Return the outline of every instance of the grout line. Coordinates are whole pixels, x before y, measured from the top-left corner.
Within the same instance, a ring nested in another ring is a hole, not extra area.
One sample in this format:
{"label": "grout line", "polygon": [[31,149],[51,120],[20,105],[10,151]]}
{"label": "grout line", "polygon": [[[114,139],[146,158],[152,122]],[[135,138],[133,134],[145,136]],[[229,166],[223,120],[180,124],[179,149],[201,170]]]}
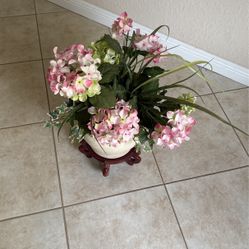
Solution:
{"label": "grout line", "polygon": [[164,184],[156,184],[158,185],[154,185],[142,188],[132,190],[115,194],[107,196],[97,198],[89,200],[76,203],[66,205],[59,207],[57,207],[40,211],[35,212],[27,214],[16,216],[0,220],[0,222],[8,221],[11,220],[26,217],[42,213],[51,212],[49,211],[59,210],[65,208],[71,207],[83,204],[97,201],[110,198],[117,196],[121,196],[127,194],[135,192],[144,191],[142,190],[150,189],[162,186],[163,188]]}
{"label": "grout line", "polygon": [[4,127],[0,127],[0,130],[9,129],[13,128],[17,128],[26,126],[40,124],[42,124],[46,121],[40,121],[36,122],[24,124],[13,126]]}
{"label": "grout line", "polygon": [[245,87],[234,88],[236,89],[231,89],[220,91],[214,91],[214,93],[222,93],[235,91],[240,90],[248,89],[249,87],[247,86],[243,86]]}
{"label": "grout line", "polygon": [[164,186],[164,184],[162,183],[160,184],[158,184],[146,187],[136,189],[132,190],[119,193],[97,198],[84,201],[71,204],[65,205],[62,207],[66,208],[75,206],[88,203],[97,201],[110,198],[118,196],[121,196],[127,194],[141,191],[154,188],[162,186]]}
{"label": "grout line", "polygon": [[66,238],[67,248],[70,249],[69,242],[68,230],[67,227],[66,218],[64,206],[63,194],[62,189],[61,182],[60,171],[59,167],[57,151],[56,146],[54,134],[54,130],[52,127],[52,134],[54,150],[55,156],[56,164],[58,179],[59,188],[61,199],[62,207],[62,211],[64,223],[65,232]]}
{"label": "grout line", "polygon": [[[183,233],[182,228],[181,229],[180,223],[176,214],[176,213],[173,203],[171,199],[167,188],[165,184],[164,186],[166,194],[167,197],[169,201],[173,212],[179,228],[181,234],[185,245],[186,249],[188,249],[187,243]],[[153,152],[152,153],[157,166],[160,176],[163,182],[164,182],[164,180],[158,164],[157,161],[157,160]]]}
{"label": "grout line", "polygon": [[[67,226],[65,213],[64,206],[63,195],[62,191],[60,174],[58,160],[57,154],[55,141],[54,134],[54,129],[52,129],[52,134],[53,144],[55,156],[56,165],[58,181],[58,185],[60,194],[62,209],[63,221],[64,225],[65,235],[66,240],[67,248],[70,249],[69,243],[68,232]],[[46,84],[45,70],[43,61],[42,60],[42,65],[44,82],[45,90],[46,90],[47,102],[49,113],[50,111],[50,103],[48,94],[48,90]],[[41,58],[43,58],[43,54],[42,51],[40,34],[39,29],[37,14],[35,16],[37,28],[37,32],[38,36],[39,46]],[[36,13],[36,2],[37,1],[33,0],[35,11]]]}
{"label": "grout line", "polygon": [[[218,104],[222,110],[229,123],[232,124],[231,120],[229,118],[220,102],[217,97],[216,94],[211,87],[209,83],[210,82],[206,82],[213,94]],[[240,143],[247,156],[249,156],[249,154],[246,149],[239,136],[237,132],[234,127],[230,127],[232,128]],[[247,89],[247,88],[248,87],[244,88]]]}
{"label": "grout line", "polygon": [[[106,25],[93,20],[94,19],[90,19],[90,18],[78,13],[64,7],[55,3],[52,3],[58,7],[65,9],[65,12],[69,12],[70,13],[78,16],[84,19],[86,19],[97,24],[102,26],[108,29],[111,27],[107,26]],[[62,10],[61,12],[63,12]],[[48,14],[47,12],[46,14]]]}
{"label": "grout line", "polygon": [[[166,185],[174,184],[175,183],[182,182],[190,180],[208,176],[232,171],[241,169],[249,167],[249,165],[244,165],[246,166],[243,166],[236,168],[225,170],[214,173],[207,174],[198,176],[170,182],[163,184],[159,184],[146,187],[132,190],[115,194],[107,196],[97,198],[89,200],[71,204],[66,205],[59,207],[49,209],[36,212],[23,215],[21,215],[0,220],[0,222],[2,222],[15,219],[26,217],[42,213],[51,212],[49,211],[57,210],[61,209],[75,206],[87,203],[94,202],[100,200],[111,198],[116,196],[120,196],[131,193],[136,192],[142,191],[148,189],[150,189]],[[159,173],[161,173],[160,170]]]}
{"label": "grout line", "polygon": [[[210,93],[199,94],[201,95],[199,96],[207,96],[215,94],[219,94],[224,93],[231,92],[239,90],[244,90],[249,88],[249,87],[245,86],[247,87],[242,87],[234,89],[232,89],[221,91],[215,91],[214,93],[214,91]],[[196,97],[198,97],[197,95]]]}
{"label": "grout line", "polygon": [[[245,146],[242,141],[238,134],[238,131],[234,129],[236,128],[232,127],[233,130],[239,141],[245,152],[248,157],[249,155],[249,154],[246,148],[245,147]],[[214,96],[216,99],[216,100],[224,113],[229,122],[232,124],[231,120],[229,118],[220,102],[217,97],[215,93]]]}
{"label": "grout line", "polygon": [[239,87],[241,88],[232,89],[221,91],[206,93],[201,94],[201,92],[199,95],[195,95],[194,93],[194,97],[198,97],[199,96],[203,97],[207,96],[211,96],[215,94],[220,94],[230,92],[234,92],[238,90],[245,90],[249,88],[249,87]]}
{"label": "grout line", "polygon": [[55,58],[53,57],[46,57],[41,59],[45,60],[55,60]]}
{"label": "grout line", "polygon": [[249,165],[243,165],[245,166],[235,167],[237,168],[228,169],[220,171],[219,171],[212,173],[205,174],[197,176],[187,178],[173,181],[169,182],[165,182],[166,185],[168,185],[176,183],[183,182],[187,181],[201,178],[214,175],[219,174],[225,173],[228,172],[242,169],[247,168],[249,167]]}
{"label": "grout line", "polygon": [[0,19],[2,18],[6,18],[19,17],[23,17],[32,16],[39,15],[48,14],[52,13],[50,14],[59,13],[69,12],[69,10],[65,9],[62,10],[58,11],[45,12],[37,13],[23,14],[17,15],[1,16],[0,15]]}
{"label": "grout line", "polygon": [[[4,63],[0,63],[0,66],[16,64],[35,62],[41,62],[47,60],[54,60],[54,57],[41,57],[43,58],[30,60],[18,61]],[[244,86],[246,87],[243,87],[232,89],[221,91],[217,91],[209,93],[200,94],[200,96],[208,96],[214,94],[218,94],[222,93],[231,92],[239,90],[244,90],[249,88],[248,86]]]}
{"label": "grout line", "polygon": [[[44,12],[38,13],[35,15],[40,15],[51,14],[60,13],[71,12],[69,10],[65,9],[58,11]],[[62,6],[61,8],[63,8]]]}
{"label": "grout line", "polygon": [[44,210],[31,213],[27,214],[21,215],[16,216],[7,218],[0,220],[0,224],[2,222],[10,221],[16,219],[23,218],[39,214],[41,214],[52,211],[57,210],[59,210],[63,208],[61,207],[57,207],[53,208]]}
{"label": "grout line", "polygon": [[19,17],[35,16],[37,14],[33,13],[29,13],[31,14],[26,14],[16,15],[2,16],[1,15],[0,19],[6,18]]}
{"label": "grout line", "polygon": [[42,58],[38,59],[30,60],[20,61],[10,62],[4,63],[0,63],[0,66],[8,65],[25,63],[35,62],[42,61]]}
{"label": "grout line", "polygon": [[[172,208],[179,227],[186,247],[187,248],[187,244],[178,220],[174,207],[167,189],[166,185],[175,183],[183,181],[191,180],[197,178],[204,177],[221,173],[240,169],[248,167],[248,165],[226,170],[208,174],[202,175],[196,177],[188,178],[181,180],[174,181],[164,184],[159,184],[147,187],[120,193],[81,202],[68,205],[64,205],[63,195],[62,191],[58,159],[57,151],[55,141],[55,137],[54,130],[52,130],[52,134],[55,154],[56,163],[58,176],[58,180],[61,198],[62,207],[58,207],[46,210],[36,212],[29,214],[22,215],[1,220],[0,221],[1,222],[7,221],[15,219],[22,218],[34,215],[62,209],[64,223],[67,243],[69,249],[68,235],[66,219],[64,208],[70,207],[82,204],[96,201],[113,197],[127,194],[148,189],[161,186],[164,186],[167,196],[170,202]],[[62,13],[68,10],[64,10],[62,11],[57,11],[53,12],[24,15],[10,16],[0,17],[1,18],[16,17],[31,16],[35,16],[36,18],[37,29],[39,41],[40,51],[42,57],[41,43],[39,31],[39,27],[37,17],[37,15],[47,14],[54,13]],[[214,95],[216,99],[229,121],[231,122],[227,116],[223,108],[215,95],[217,93],[221,93],[239,90],[243,89],[247,89],[249,87],[245,87],[218,92],[213,92],[210,86],[212,93],[204,94],[200,96]],[[0,129],[5,129],[21,127],[31,125],[44,123],[44,121],[30,123],[16,126],[6,127],[0,128]],[[50,104],[46,82],[44,71],[45,73],[44,63],[42,62],[43,71],[47,98],[48,107],[50,112]],[[38,60],[21,61],[6,63],[0,65],[5,65],[31,62],[42,61],[42,59],[36,59]],[[156,163],[162,180],[163,182],[163,178],[156,160],[154,153],[153,154]],[[234,131],[243,147],[245,149],[243,144],[240,139],[236,131]],[[34,0],[35,9],[36,11],[36,5]],[[50,58],[45,58],[41,57],[45,60]]]}
{"label": "grout line", "polygon": [[204,94],[194,95],[193,96],[198,98],[199,96],[203,97],[201,96],[208,96],[213,94],[211,93],[202,93]]}
{"label": "grout line", "polygon": [[[94,202],[100,200],[111,198],[116,196],[120,196],[131,193],[136,192],[142,191],[148,189],[150,189],[166,185],[174,184],[175,183],[182,182],[194,179],[198,179],[199,178],[222,173],[232,171],[241,169],[249,167],[249,165],[244,165],[246,166],[243,166],[236,168],[225,170],[214,173],[207,174],[198,176],[170,182],[163,184],[159,184],[146,187],[132,190],[115,194],[107,196],[97,198],[89,200],[71,204],[65,205],[61,207],[58,207],[40,211],[23,215],[21,215],[4,219],[0,220],[0,222],[2,222],[15,219],[26,217],[42,213],[51,212],[49,211],[57,210],[61,209],[75,206],[87,203]],[[159,172],[162,179],[161,173],[160,170]]]}

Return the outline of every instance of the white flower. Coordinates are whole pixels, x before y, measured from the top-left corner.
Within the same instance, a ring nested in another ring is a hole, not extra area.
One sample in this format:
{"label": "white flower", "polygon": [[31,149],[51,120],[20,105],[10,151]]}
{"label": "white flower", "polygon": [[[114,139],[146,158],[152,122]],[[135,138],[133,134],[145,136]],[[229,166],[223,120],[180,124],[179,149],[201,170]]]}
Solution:
{"label": "white flower", "polygon": [[62,87],[62,89],[61,89],[64,94],[65,92],[65,96],[66,94],[67,98],[71,98],[75,93],[72,87],[68,86],[70,87]]}
{"label": "white flower", "polygon": [[98,83],[94,83],[93,85],[92,83],[92,86],[88,88],[87,95],[90,97],[94,97],[92,96],[96,95],[100,94],[101,90],[101,88],[99,84]]}
{"label": "white flower", "polygon": [[101,74],[100,73],[97,69],[96,65],[92,64],[89,66],[82,66],[81,68],[82,70],[85,74],[85,76],[83,76],[85,79],[92,80],[100,81],[102,78]]}
{"label": "white flower", "polygon": [[87,94],[86,93],[82,93],[78,95],[79,99],[79,101],[84,102],[87,100]]}
{"label": "white flower", "polygon": [[108,49],[106,54],[104,58],[104,62],[112,64],[114,64],[116,60],[116,55],[114,50],[110,49]]}
{"label": "white flower", "polygon": [[96,108],[93,106],[92,106],[88,108],[88,113],[93,115],[97,113]]}
{"label": "white flower", "polygon": [[77,78],[75,82],[75,89],[77,93],[84,93],[86,89],[85,90],[84,81],[84,77],[78,76],[77,77]]}

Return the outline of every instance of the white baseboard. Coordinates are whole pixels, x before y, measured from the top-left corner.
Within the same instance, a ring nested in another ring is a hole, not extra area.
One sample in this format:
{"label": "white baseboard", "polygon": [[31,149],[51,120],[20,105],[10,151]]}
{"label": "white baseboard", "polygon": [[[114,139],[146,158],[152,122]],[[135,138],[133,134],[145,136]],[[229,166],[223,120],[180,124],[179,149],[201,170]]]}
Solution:
{"label": "white baseboard", "polygon": [[[212,60],[213,71],[217,72],[217,73],[243,84],[249,86],[249,69],[246,68],[214,55],[199,49],[177,40],[169,37],[167,40],[167,48],[179,46],[171,50],[174,53],[178,54],[183,57],[188,61],[199,60],[203,60],[208,61]],[[113,20],[117,18],[117,15],[111,12],[91,4],[82,0],[48,0],[54,3],[97,22],[109,27],[113,24]],[[133,28],[138,28],[144,33],[149,33],[153,30],[137,23],[133,23]],[[160,38],[164,41],[166,40],[166,35],[159,33]]]}

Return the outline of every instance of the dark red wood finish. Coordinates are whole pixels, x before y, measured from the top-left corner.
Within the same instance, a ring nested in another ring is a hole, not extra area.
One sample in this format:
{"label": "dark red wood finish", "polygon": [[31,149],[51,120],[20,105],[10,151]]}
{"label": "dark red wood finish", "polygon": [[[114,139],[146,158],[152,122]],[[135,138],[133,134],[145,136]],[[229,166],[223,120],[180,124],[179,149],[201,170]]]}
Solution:
{"label": "dark red wood finish", "polygon": [[95,153],[89,145],[83,140],[81,143],[80,147],[79,145],[79,150],[89,158],[94,158],[98,161],[99,161],[102,168],[103,176],[107,176],[109,175],[110,167],[111,165],[116,164],[123,162],[125,162],[129,164],[130,165],[132,165],[141,161],[140,153],[136,152],[135,148],[133,148],[125,155],[119,158],[113,159],[111,159],[105,158]]}

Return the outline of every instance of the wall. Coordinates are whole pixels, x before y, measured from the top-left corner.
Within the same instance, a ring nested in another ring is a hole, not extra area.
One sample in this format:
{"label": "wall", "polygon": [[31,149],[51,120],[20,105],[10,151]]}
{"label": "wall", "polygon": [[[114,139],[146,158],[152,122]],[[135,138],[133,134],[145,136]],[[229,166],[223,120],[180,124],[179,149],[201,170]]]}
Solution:
{"label": "wall", "polygon": [[161,23],[170,25],[171,31],[170,36],[191,45],[216,55],[220,57],[245,67],[249,68],[249,4],[249,0],[183,0],[179,1],[173,0],[85,0],[88,2],[117,14],[125,10],[136,22],[148,27],[153,28],[159,26]]}

